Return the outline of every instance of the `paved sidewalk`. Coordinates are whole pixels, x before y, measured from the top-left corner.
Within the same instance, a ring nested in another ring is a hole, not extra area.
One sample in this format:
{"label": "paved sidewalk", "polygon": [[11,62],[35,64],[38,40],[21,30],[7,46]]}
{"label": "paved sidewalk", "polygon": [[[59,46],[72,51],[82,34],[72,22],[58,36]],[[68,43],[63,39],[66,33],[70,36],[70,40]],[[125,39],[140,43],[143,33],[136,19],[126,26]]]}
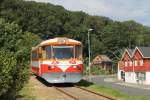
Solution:
{"label": "paved sidewalk", "polygon": [[[90,81],[96,84],[98,84],[114,88],[115,89],[117,89],[128,94],[128,95],[135,96],[144,96],[150,99],[150,86],[139,85],[139,87],[137,84],[133,84],[125,83],[122,81],[118,81],[116,77],[115,79],[115,76],[91,76],[90,79]],[[84,78],[89,81],[89,77]]]}
{"label": "paved sidewalk", "polygon": [[[108,76],[104,75],[98,75],[94,76],[90,76],[91,80],[95,78],[103,78],[105,83],[106,82],[117,84],[119,85],[132,87],[137,88],[145,89],[150,90],[150,85],[136,84],[130,83],[126,83],[123,81],[117,79],[115,75],[106,75]],[[86,77],[87,80],[89,80],[89,77]]]}
{"label": "paved sidewalk", "polygon": [[150,85],[146,85],[136,84],[126,83],[120,82],[122,83],[116,83],[114,84],[124,85],[122,86],[127,86],[131,87],[144,89],[149,90],[150,90]]}

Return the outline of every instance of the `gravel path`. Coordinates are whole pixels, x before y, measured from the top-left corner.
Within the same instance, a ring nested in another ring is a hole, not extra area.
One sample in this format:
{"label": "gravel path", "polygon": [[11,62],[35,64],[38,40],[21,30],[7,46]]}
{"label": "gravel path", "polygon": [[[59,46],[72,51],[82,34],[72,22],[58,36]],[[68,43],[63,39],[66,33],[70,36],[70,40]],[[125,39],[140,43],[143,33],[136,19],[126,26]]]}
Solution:
{"label": "gravel path", "polygon": [[35,76],[32,76],[29,81],[29,84],[32,84],[33,88],[32,86],[32,90],[31,88],[30,91],[31,89],[30,94],[31,97],[35,97],[35,100],[71,100],[69,97],[64,94],[61,93],[49,85],[48,87],[48,84],[46,85],[42,83],[41,84],[41,80],[40,82]]}

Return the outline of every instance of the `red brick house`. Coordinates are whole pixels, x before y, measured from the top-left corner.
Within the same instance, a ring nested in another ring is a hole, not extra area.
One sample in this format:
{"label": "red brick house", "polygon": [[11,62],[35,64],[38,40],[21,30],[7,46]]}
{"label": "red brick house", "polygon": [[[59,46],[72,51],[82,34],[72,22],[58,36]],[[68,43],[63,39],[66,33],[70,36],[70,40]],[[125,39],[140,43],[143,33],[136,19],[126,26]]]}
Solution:
{"label": "red brick house", "polygon": [[[119,63],[118,64],[118,79],[122,79],[126,81],[124,82],[133,83],[150,84],[150,47],[136,47],[134,50],[130,49],[126,49],[123,55],[122,56],[122,57]],[[122,67],[120,63],[120,62],[122,63]]]}

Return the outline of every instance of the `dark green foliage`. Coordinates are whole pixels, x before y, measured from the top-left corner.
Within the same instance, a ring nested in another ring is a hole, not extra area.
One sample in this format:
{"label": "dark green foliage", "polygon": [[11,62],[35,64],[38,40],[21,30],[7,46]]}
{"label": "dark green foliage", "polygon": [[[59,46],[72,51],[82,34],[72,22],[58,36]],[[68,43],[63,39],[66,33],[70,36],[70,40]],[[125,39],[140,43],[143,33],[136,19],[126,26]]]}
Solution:
{"label": "dark green foliage", "polygon": [[115,50],[119,48],[130,47],[132,48],[138,45],[142,46],[146,46],[150,44],[148,42],[149,40],[148,35],[149,37],[150,28],[137,23],[133,21],[117,22],[115,22],[110,19],[106,17],[98,16],[90,16],[86,14],[83,12],[71,12],[64,9],[63,7],[59,6],[55,6],[49,3],[37,3],[32,1],[12,0],[4,0],[0,5],[0,16],[4,18],[8,21],[10,22],[14,22],[14,21],[21,27],[23,31],[27,31],[32,32],[38,35],[42,38],[45,39],[57,36],[63,36],[72,38],[77,39],[83,42],[84,46],[85,54],[86,57],[88,55],[87,50],[87,31],[89,28],[93,28],[94,30],[91,34],[92,54],[94,56],[99,53],[106,53],[108,49],[114,52]]}
{"label": "dark green foliage", "polygon": [[96,66],[92,66],[91,69],[91,74],[94,75],[100,75],[109,74],[105,72],[107,71],[101,69],[101,68]]}
{"label": "dark green foliage", "polygon": [[17,93],[23,86],[27,81],[29,77],[29,67],[30,51],[32,46],[36,44],[40,41],[40,38],[36,35],[33,34],[29,32],[22,32],[22,31],[18,25],[13,22],[11,23],[5,22],[5,20],[4,19],[0,19],[0,46],[1,44],[0,51],[0,90],[0,99],[14,99],[17,94]]}
{"label": "dark green foliage", "polygon": [[98,16],[90,16],[86,14],[83,12],[71,12],[64,9],[63,7],[59,6],[55,6],[49,3],[48,4],[44,3],[37,3],[32,1],[12,0],[5,0],[0,4],[1,10],[0,15],[8,21],[11,22],[15,21],[18,25],[19,24],[23,31],[27,31],[32,32],[38,35],[43,39],[45,39],[58,36],[63,36],[73,38],[82,41],[84,45],[84,56],[88,56],[87,48],[88,44],[87,43],[87,31],[89,28],[93,28],[94,30],[91,34],[92,54],[94,56],[100,53],[104,53],[107,54],[111,52],[115,52],[118,48],[119,49],[126,47],[134,48],[136,46],[148,46],[150,28],[148,27],[143,26],[133,21],[117,22],[115,22],[110,19],[106,17]]}
{"label": "dark green foliage", "polygon": [[12,77],[13,73],[13,69],[14,70],[16,66],[16,62],[17,62],[15,58],[12,53],[8,52],[5,51],[1,49],[0,52],[0,96],[3,95],[8,92],[9,89],[12,88],[11,85],[13,82],[13,75]]}

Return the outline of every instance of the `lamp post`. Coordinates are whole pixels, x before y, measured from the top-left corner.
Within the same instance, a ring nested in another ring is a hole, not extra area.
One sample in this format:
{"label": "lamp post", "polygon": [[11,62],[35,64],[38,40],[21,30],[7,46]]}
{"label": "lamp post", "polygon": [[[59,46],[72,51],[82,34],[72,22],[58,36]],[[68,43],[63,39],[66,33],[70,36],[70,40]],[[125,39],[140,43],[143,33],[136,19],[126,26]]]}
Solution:
{"label": "lamp post", "polygon": [[88,48],[89,60],[88,64],[89,72],[89,80],[90,78],[91,68],[90,67],[91,63],[91,59],[89,58],[91,58],[91,54],[89,53],[91,53],[90,46],[90,32],[94,29],[88,29]]}

